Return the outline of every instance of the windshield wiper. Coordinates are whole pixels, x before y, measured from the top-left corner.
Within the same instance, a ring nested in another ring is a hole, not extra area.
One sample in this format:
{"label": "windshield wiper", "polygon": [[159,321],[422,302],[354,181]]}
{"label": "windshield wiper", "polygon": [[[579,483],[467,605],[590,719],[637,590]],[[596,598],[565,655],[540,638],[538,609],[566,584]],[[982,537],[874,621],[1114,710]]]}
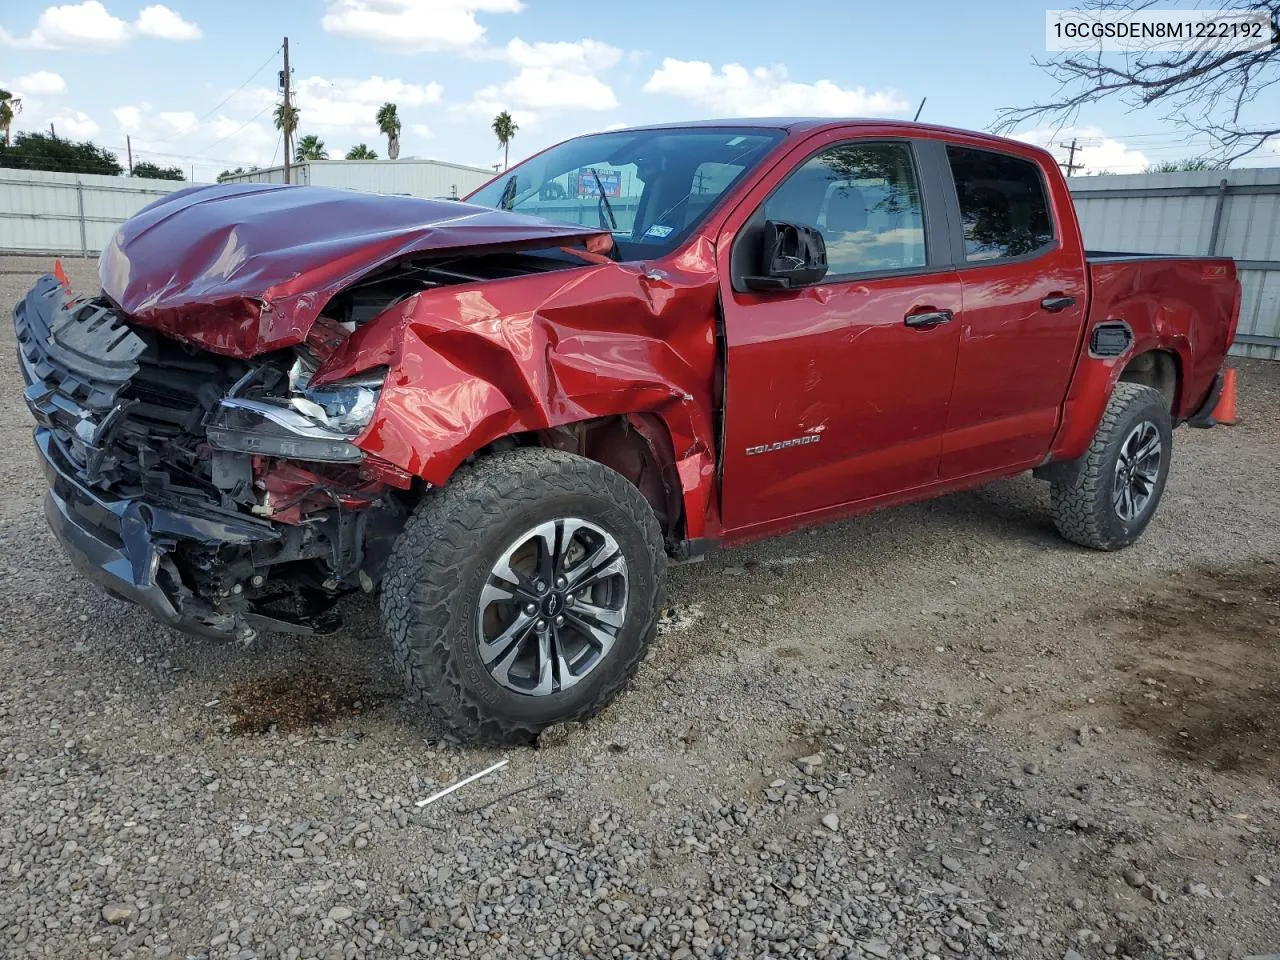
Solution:
{"label": "windshield wiper", "polygon": [[512,175],[506,182],[503,192],[498,202],[497,209],[509,211],[513,208],[517,190],[517,175]]}
{"label": "windshield wiper", "polygon": [[589,168],[597,186],[599,195],[598,212],[601,229],[606,226],[604,215],[608,215],[608,226],[611,231],[617,231],[617,222],[599,176],[595,168]]}

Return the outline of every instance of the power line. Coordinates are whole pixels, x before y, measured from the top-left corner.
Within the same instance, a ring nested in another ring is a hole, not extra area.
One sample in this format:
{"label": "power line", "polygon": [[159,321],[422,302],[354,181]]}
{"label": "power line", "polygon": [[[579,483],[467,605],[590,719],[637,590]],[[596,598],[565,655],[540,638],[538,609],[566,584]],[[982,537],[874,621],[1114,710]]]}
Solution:
{"label": "power line", "polygon": [[214,107],[196,120],[189,126],[168,136],[151,142],[164,143],[190,132],[197,126],[214,114],[252,82],[275,57],[281,49],[277,47],[268,57],[240,86],[235,89]]}
{"label": "power line", "polygon": [[[201,149],[204,150],[209,150],[226,141],[258,119],[275,105],[274,103],[268,103],[255,115],[225,136]],[[194,153],[181,156],[181,159],[195,159],[199,158],[199,154]]]}

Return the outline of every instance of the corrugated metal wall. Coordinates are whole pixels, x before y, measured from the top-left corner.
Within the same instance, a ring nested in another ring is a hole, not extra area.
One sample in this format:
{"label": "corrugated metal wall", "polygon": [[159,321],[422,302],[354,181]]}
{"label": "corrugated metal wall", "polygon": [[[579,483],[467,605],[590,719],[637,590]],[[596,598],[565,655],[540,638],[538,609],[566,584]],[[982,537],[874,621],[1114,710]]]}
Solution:
{"label": "corrugated metal wall", "polygon": [[[292,167],[291,182],[350,189],[383,194],[404,194],[424,198],[464,196],[496,175],[492,170],[449,163],[443,161],[406,159],[394,161],[373,160],[369,161],[306,161]],[[229,178],[227,182],[256,182],[283,183],[283,167],[273,167]]]}
{"label": "corrugated metal wall", "polygon": [[1280,167],[1179,173],[1080,177],[1069,179],[1087,247],[1098,250],[1229,256],[1237,261],[1242,288],[1241,315],[1233,355],[1280,360]]}
{"label": "corrugated metal wall", "polygon": [[99,253],[118,226],[144,206],[163,195],[193,185],[187,182],[0,168],[0,251],[23,253],[49,253],[87,256]]}

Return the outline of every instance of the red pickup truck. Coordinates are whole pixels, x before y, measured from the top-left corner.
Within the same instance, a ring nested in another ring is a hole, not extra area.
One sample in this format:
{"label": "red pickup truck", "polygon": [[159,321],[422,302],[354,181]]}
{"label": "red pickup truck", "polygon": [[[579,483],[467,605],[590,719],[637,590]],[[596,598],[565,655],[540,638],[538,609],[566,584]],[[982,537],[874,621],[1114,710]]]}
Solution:
{"label": "red pickup truck", "polygon": [[1066,184],[1050,154],[1026,144],[939,127],[894,122],[777,119],[661,126],[584,136],[545,150],[458,203],[264,184],[193,187],[156,201],[123,226],[100,259],[101,295],[77,300],[46,276],[14,310],[37,447],[48,477],[47,519],[78,569],[182,631],[247,639],[259,630],[311,633],[335,626],[334,599],[351,590],[380,591],[385,630],[407,682],[437,716],[471,739],[525,742],[547,725],[596,713],[629,681],[654,633],[667,558],[697,559],[713,544],[735,544],[1032,470],[1051,483],[1053,519],[1067,540],[1104,551],[1132,544],[1152,518],[1165,485],[1176,424],[1210,425],[1241,296],[1231,259],[1085,253]]}

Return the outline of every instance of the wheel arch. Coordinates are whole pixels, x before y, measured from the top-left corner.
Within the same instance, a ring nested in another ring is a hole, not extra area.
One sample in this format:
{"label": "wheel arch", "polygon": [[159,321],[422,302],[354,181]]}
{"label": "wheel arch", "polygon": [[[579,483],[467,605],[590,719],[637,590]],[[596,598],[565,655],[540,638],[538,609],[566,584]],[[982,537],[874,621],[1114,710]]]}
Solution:
{"label": "wheel arch", "polygon": [[1175,350],[1157,347],[1134,355],[1128,360],[1111,386],[1110,392],[1114,392],[1115,382],[1132,382],[1152,387],[1163,395],[1171,414],[1180,408],[1183,383],[1182,360]]}
{"label": "wheel arch", "polygon": [[627,479],[649,503],[662,529],[668,551],[678,556],[698,554],[702,549],[703,529],[709,494],[710,470],[703,471],[697,462],[706,458],[696,455],[682,459],[677,455],[672,427],[658,412],[642,412],[590,418],[543,429],[510,433],[475,450],[466,458],[468,462],[503,450],[521,447],[538,447],[562,450],[605,465]]}

